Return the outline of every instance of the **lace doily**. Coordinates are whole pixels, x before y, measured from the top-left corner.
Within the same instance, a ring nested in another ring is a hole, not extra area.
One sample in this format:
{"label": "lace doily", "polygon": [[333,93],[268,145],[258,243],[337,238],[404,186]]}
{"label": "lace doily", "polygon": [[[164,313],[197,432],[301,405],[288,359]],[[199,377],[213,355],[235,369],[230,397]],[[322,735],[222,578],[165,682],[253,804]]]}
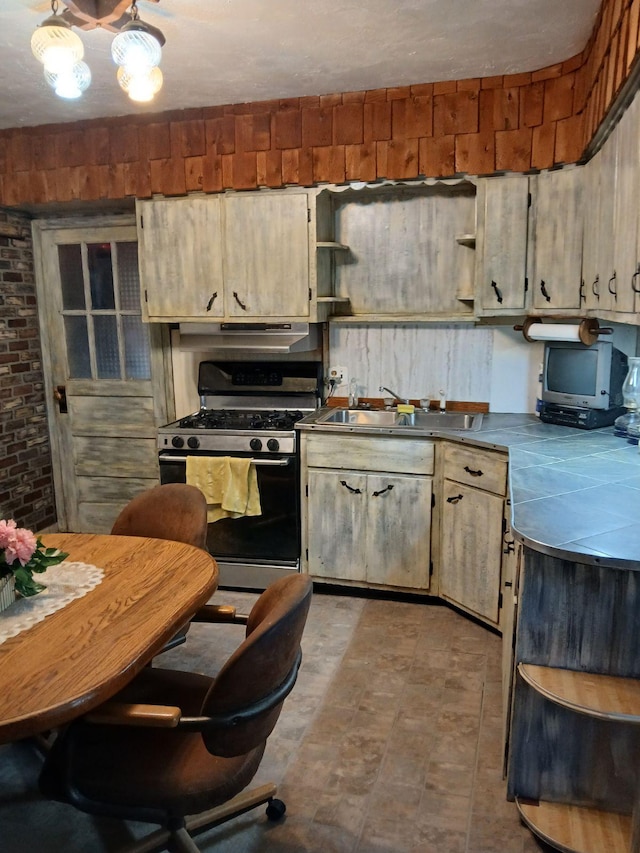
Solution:
{"label": "lace doily", "polygon": [[35,579],[45,585],[46,589],[34,596],[27,598],[19,598],[8,608],[0,613],[0,644],[30,627],[74,600],[81,597],[101,583],[104,576],[104,570],[95,566],[79,562],[64,562],[50,567],[44,573],[35,575]]}

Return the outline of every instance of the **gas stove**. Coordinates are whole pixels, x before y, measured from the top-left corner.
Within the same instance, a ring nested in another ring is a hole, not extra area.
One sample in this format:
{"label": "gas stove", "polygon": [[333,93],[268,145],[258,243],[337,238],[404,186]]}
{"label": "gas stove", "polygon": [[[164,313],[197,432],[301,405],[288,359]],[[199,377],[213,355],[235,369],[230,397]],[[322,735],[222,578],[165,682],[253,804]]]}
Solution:
{"label": "gas stove", "polygon": [[255,364],[202,362],[199,367],[198,389],[201,405],[200,410],[160,428],[158,432],[158,448],[161,452],[173,450],[196,453],[261,454],[294,454],[296,449],[295,423],[319,406],[321,366],[315,362],[253,363]]}

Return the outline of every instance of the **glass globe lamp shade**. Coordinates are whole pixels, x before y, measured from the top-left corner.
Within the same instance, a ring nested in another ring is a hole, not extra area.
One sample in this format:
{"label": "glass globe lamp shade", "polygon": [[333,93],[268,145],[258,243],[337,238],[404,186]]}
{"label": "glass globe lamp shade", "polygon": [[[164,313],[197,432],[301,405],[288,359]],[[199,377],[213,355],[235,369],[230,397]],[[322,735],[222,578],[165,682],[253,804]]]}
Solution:
{"label": "glass globe lamp shade", "polygon": [[126,68],[120,67],[117,73],[117,77],[119,85],[128,95],[132,101],[143,103],[150,102],[161,88],[163,83],[163,76],[159,67],[155,66],[143,73],[132,74]]}
{"label": "glass globe lamp shade", "polygon": [[34,55],[44,66],[45,70],[54,74],[70,69],[84,57],[84,46],[78,34],[73,31],[68,23],[58,15],[52,15],[39,26],[32,35],[31,48]]}
{"label": "glass globe lamp shade", "polygon": [[91,80],[91,73],[87,64],[81,61],[77,63],[70,69],[54,74],[45,70],[45,78],[59,97],[70,100],[79,98],[82,94],[89,87]]}
{"label": "glass globe lamp shade", "polygon": [[628,357],[628,371],[622,387],[623,406],[627,409],[627,413],[618,417],[614,423],[615,429],[620,432],[624,432],[637,437],[640,430],[640,357]]}
{"label": "glass globe lamp shade", "polygon": [[136,21],[125,25],[113,40],[111,49],[113,61],[119,66],[123,67],[133,74],[147,71],[160,63],[162,52],[161,44],[152,34],[148,32],[144,24]]}

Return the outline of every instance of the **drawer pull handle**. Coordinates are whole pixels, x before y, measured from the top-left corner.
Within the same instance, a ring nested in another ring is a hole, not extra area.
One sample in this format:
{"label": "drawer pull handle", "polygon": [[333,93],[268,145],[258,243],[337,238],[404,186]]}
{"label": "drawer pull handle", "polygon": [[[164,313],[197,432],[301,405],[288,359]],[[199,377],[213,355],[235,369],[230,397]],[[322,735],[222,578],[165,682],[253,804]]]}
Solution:
{"label": "drawer pull handle", "polygon": [[638,264],[636,271],[633,275],[631,281],[631,287],[634,293],[640,293],[640,288],[636,288],[636,279],[640,274],[640,264]]}
{"label": "drawer pull handle", "polygon": [[374,491],[372,494],[374,498],[375,497],[382,495],[386,492],[390,492],[394,487],[393,484],[389,485],[383,489],[378,491]]}
{"label": "drawer pull handle", "polygon": [[546,282],[543,280],[541,280],[540,285],[540,289],[541,293],[546,300],[547,302],[551,302],[551,298],[546,288]]}
{"label": "drawer pull handle", "polygon": [[360,489],[351,487],[347,482],[343,480],[341,484],[351,492],[355,494],[360,494],[362,493]]}
{"label": "drawer pull handle", "polygon": [[596,276],[592,284],[592,292],[595,297],[599,300],[600,296],[599,289],[599,275],[596,275]]}
{"label": "drawer pull handle", "polygon": [[469,466],[465,466],[464,469],[466,472],[472,476],[477,477],[483,476],[483,472],[480,468],[476,470],[469,468]]}
{"label": "drawer pull handle", "polygon": [[451,504],[457,503],[463,498],[463,494],[457,494],[459,495],[449,497],[446,499],[448,503],[453,503]]}
{"label": "drawer pull handle", "polygon": [[219,294],[215,291],[211,296],[207,304],[206,309],[207,312],[210,312],[214,302]]}
{"label": "drawer pull handle", "polygon": [[503,300],[502,294],[496,282],[495,281],[491,281],[491,286],[494,290],[497,301],[501,304]]}
{"label": "drawer pull handle", "polygon": [[617,300],[617,292],[616,287],[612,288],[612,282],[616,281],[617,275],[615,270],[608,282],[608,289],[610,294]]}

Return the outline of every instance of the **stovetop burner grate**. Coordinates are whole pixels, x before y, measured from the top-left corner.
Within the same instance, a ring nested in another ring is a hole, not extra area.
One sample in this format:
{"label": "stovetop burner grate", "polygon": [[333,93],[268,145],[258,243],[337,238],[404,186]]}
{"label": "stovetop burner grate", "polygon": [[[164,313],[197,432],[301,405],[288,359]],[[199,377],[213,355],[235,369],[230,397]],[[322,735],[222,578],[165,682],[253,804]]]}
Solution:
{"label": "stovetop burner grate", "polygon": [[216,410],[212,409],[205,409],[196,413],[180,419],[178,425],[180,429],[235,430],[291,430],[296,422],[304,417],[304,412],[297,410],[247,411],[227,409]]}

